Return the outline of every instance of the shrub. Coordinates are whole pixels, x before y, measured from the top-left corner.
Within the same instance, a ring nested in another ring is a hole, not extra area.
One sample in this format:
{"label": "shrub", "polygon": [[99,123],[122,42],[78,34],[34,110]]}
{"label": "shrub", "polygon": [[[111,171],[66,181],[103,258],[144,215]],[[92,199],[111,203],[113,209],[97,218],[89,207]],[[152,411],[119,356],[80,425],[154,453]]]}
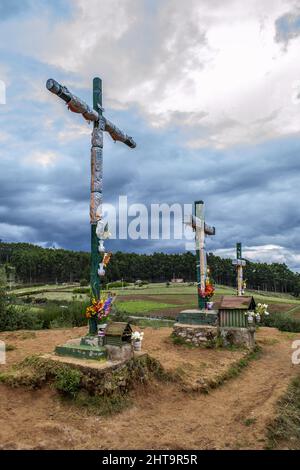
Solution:
{"label": "shrub", "polygon": [[264,318],[263,325],[265,326],[278,328],[280,331],[293,332],[300,332],[300,320],[295,318],[288,314],[272,314]]}
{"label": "shrub", "polygon": [[76,397],[79,390],[82,377],[82,373],[77,370],[69,368],[65,368],[67,369],[62,369],[57,372],[54,384],[55,387],[58,391],[67,396]]}
{"label": "shrub", "polygon": [[37,314],[39,318],[42,323],[42,328],[46,329],[58,327],[75,327],[84,326],[88,323],[85,317],[85,310],[89,303],[89,302],[74,301],[65,306],[58,305],[55,303],[48,303],[43,311],[38,313]]}
{"label": "shrub", "polygon": [[10,305],[5,310],[0,313],[0,331],[13,331],[17,330],[22,329],[34,330],[42,328],[42,323],[40,319],[36,313],[30,312],[27,307],[14,306]]}
{"label": "shrub", "polygon": [[82,287],[87,286],[89,285],[89,281],[86,279],[81,279],[80,282],[80,286]]}
{"label": "shrub", "polygon": [[130,285],[130,283],[125,281],[121,282],[123,281],[116,281],[114,282],[110,282],[108,285],[109,288],[117,288],[126,287]]}
{"label": "shrub", "polygon": [[79,287],[81,288],[77,288],[73,289],[73,293],[76,294],[90,294],[90,288],[88,287]]}

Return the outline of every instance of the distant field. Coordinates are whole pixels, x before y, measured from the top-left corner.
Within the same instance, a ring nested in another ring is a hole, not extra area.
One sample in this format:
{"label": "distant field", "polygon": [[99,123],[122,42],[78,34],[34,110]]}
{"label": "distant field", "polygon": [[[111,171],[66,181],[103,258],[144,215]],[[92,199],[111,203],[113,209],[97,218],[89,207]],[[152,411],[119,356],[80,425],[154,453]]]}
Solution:
{"label": "distant field", "polygon": [[[189,308],[197,308],[197,293],[196,284],[192,285],[182,284],[171,284],[168,286],[164,283],[157,283],[139,287],[133,286],[122,288],[114,288],[109,290],[117,294],[116,305],[119,309],[133,315],[144,316],[162,317],[174,319],[180,311]],[[76,300],[88,300],[88,294],[74,294],[73,289],[79,285],[72,284],[60,286],[48,285],[18,289],[13,292],[19,296],[28,296],[38,299],[44,298],[48,300],[58,300],[62,302]],[[268,303],[270,313],[289,313],[300,319],[300,299],[296,299],[290,295],[266,292],[260,292],[248,290],[246,294],[254,296],[256,302]],[[217,285],[214,301],[219,301],[222,295],[235,295],[237,291],[233,288]]]}

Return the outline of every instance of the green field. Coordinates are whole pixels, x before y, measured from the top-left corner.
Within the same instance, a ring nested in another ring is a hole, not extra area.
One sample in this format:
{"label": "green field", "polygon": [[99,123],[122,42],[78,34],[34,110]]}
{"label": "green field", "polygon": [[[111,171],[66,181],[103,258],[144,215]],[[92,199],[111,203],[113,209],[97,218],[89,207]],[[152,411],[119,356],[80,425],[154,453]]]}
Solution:
{"label": "green field", "polygon": [[[119,311],[125,312],[130,315],[168,318],[174,319],[179,312],[184,309],[197,307],[197,293],[196,284],[175,284],[157,283],[138,287],[134,285],[122,288],[114,288],[110,290],[117,295],[116,301],[116,305]],[[71,284],[62,286],[48,285],[17,289],[12,292],[21,299],[28,296],[33,300],[40,301],[43,299],[50,301],[70,302],[74,300],[85,301],[89,298],[89,294],[82,294],[74,293],[74,289],[78,288],[78,285]],[[245,295],[253,295],[257,302],[268,303],[270,313],[288,313],[298,318],[300,317],[300,300],[288,295],[283,294],[248,290]],[[218,301],[222,295],[236,295],[235,289],[229,287],[217,285],[215,295],[213,300]],[[34,305],[29,309],[33,312],[37,309],[43,308],[43,305]]]}

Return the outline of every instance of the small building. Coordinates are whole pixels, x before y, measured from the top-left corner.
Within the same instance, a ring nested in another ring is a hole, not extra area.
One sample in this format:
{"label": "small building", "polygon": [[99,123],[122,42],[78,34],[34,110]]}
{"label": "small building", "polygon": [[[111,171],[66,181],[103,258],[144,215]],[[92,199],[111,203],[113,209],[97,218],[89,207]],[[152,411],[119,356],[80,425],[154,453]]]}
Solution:
{"label": "small building", "polygon": [[111,322],[107,327],[105,333],[105,337],[104,344],[106,345],[121,346],[125,344],[131,343],[132,329],[129,323],[125,322]]}
{"label": "small building", "polygon": [[249,326],[248,324],[247,311],[254,311],[256,306],[255,299],[251,296],[229,296],[227,295],[222,297],[219,308],[219,326],[222,327],[243,328],[247,328]]}

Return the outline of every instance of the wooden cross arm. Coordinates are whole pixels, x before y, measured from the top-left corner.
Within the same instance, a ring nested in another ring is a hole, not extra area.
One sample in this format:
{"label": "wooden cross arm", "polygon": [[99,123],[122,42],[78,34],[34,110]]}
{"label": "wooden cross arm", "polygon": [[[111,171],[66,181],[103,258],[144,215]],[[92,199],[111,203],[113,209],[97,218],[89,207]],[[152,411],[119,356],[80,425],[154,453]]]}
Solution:
{"label": "wooden cross arm", "polygon": [[100,116],[98,112],[90,107],[83,101],[79,98],[74,95],[64,86],[63,86],[53,79],[47,79],[46,86],[48,90],[59,97],[67,103],[69,109],[74,112],[82,114],[85,119],[89,121],[99,121]]}
{"label": "wooden cross arm", "polygon": [[119,141],[125,144],[131,148],[135,148],[136,144],[132,137],[129,136],[123,132],[116,126],[106,118],[103,118],[105,123],[105,131],[107,131],[110,135],[114,141]]}
{"label": "wooden cross arm", "polygon": [[46,86],[48,90],[59,97],[67,103],[69,109],[73,112],[82,114],[85,119],[89,121],[97,122],[102,119],[104,123],[104,130],[108,132],[114,141],[119,141],[123,143],[131,148],[135,148],[136,144],[132,138],[123,132],[116,126],[106,118],[101,116],[97,111],[90,107],[82,100],[76,96],[71,93],[65,86],[63,86],[53,79],[47,79]]}
{"label": "wooden cross arm", "polygon": [[[191,214],[190,219],[186,224],[190,226],[195,230],[198,228],[201,228],[202,224],[202,220],[194,215],[192,215]],[[204,222],[204,231],[206,235],[215,235],[215,227],[212,227],[208,225]]]}
{"label": "wooden cross arm", "polygon": [[236,260],[232,260],[232,264],[236,266],[246,266],[246,260],[240,259],[234,259]]}

